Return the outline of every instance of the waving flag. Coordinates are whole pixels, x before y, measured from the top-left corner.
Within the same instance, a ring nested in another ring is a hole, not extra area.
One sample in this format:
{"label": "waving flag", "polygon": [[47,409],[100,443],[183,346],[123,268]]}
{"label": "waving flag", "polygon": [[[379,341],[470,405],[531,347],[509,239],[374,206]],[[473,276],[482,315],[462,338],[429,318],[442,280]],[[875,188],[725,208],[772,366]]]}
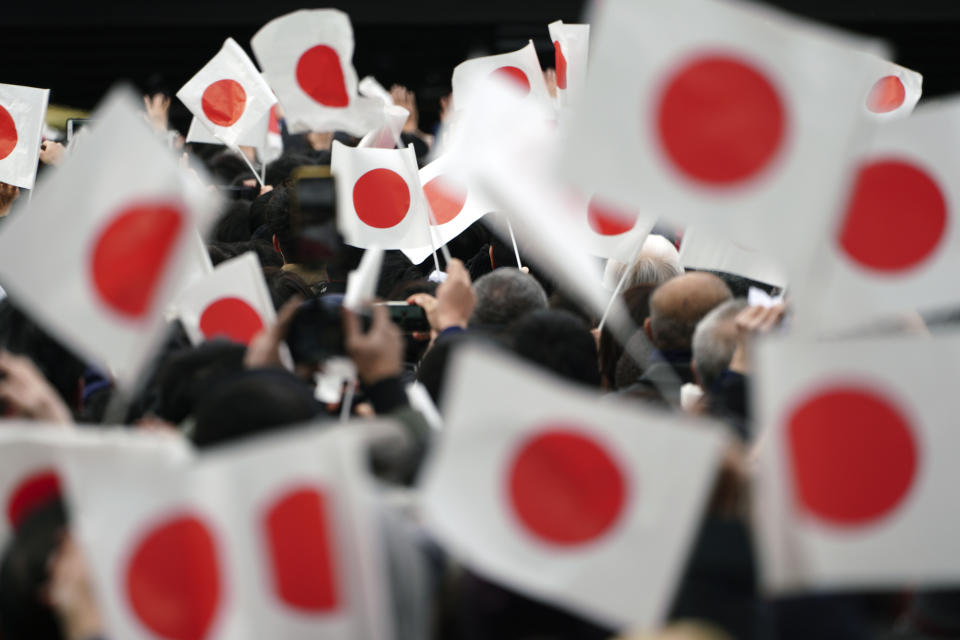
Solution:
{"label": "waving flag", "polygon": [[454,108],[459,110],[464,108],[480,94],[484,93],[489,87],[489,78],[494,77],[509,81],[516,90],[526,97],[549,104],[551,99],[548,93],[534,45],[531,40],[526,46],[516,51],[508,53],[470,59],[459,64],[453,71],[452,84]]}
{"label": "waving flag", "polygon": [[548,25],[549,34],[553,44],[555,55],[555,64],[558,100],[562,107],[567,107],[582,94],[585,89],[589,48],[590,25],[584,24],[565,24],[561,19]]}
{"label": "waving flag", "polygon": [[401,149],[364,149],[350,148],[334,140],[332,148],[331,171],[336,179],[338,227],[347,243],[359,247],[379,246],[385,249],[417,248],[430,243],[426,207],[417,169],[416,158],[412,147]]}
{"label": "waving flag", "polygon": [[473,569],[503,584],[618,628],[630,625],[652,629],[663,620],[677,584],[726,440],[720,427],[653,412],[631,404],[601,403],[592,392],[553,380],[541,371],[506,356],[466,346],[456,355],[444,402],[445,426],[422,477],[422,495],[427,527]]}
{"label": "waving flag", "polygon": [[39,153],[49,94],[49,90],[8,84],[0,84],[0,181],[9,184],[28,189],[33,189],[37,169]]}
{"label": "waving flag", "polygon": [[[98,124],[90,136],[38,191],[26,213],[8,221],[0,231],[0,281],[30,316],[83,357],[112,369],[122,382],[129,382],[149,359],[165,328],[164,310],[191,274],[193,262],[185,257],[196,241],[196,229],[205,230],[217,207],[216,194],[187,182],[175,159],[150,131],[129,95],[122,91],[111,94],[94,116]],[[35,260],[40,251],[45,259]]]}
{"label": "waving flag", "polygon": [[277,100],[253,63],[242,49],[232,38],[228,38],[219,52],[178,91],[177,96],[203,125],[227,145],[250,144],[240,140],[253,140],[258,142],[251,146],[262,146],[270,110]]}
{"label": "waving flag", "polygon": [[867,96],[865,104],[868,112],[876,118],[881,120],[905,117],[910,115],[921,97],[923,76],[917,72],[889,62],[884,62],[877,74],[878,78],[871,88]]}
{"label": "waving flag", "polygon": [[252,38],[251,44],[269,85],[275,90],[283,106],[288,130],[292,133],[341,130],[360,137],[381,125],[384,119],[381,100],[358,96],[357,74],[352,65],[354,43],[352,27],[348,15],[336,9],[302,9],[277,18],[264,25]]}

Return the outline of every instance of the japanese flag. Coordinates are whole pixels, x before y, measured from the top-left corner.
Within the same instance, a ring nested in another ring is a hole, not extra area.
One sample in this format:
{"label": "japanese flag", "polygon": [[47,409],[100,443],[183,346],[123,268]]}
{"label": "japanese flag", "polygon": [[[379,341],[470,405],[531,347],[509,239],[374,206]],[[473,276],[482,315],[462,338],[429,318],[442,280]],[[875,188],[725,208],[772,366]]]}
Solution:
{"label": "japanese flag", "polygon": [[82,448],[95,448],[116,455],[124,455],[135,459],[140,463],[170,463],[187,459],[191,453],[185,441],[179,438],[159,437],[145,433],[114,429],[102,430],[93,428],[75,429],[31,422],[4,421],[0,434],[0,496],[3,511],[0,515],[0,547],[4,547],[16,530],[34,510],[63,495],[65,489],[64,468],[67,459]]}
{"label": "japanese flag", "polygon": [[426,466],[421,487],[426,526],[472,569],[505,585],[566,608],[610,626],[655,628],[665,616],[711,486],[725,441],[722,429],[710,423],[695,424],[680,417],[647,411],[639,405],[597,401],[598,396],[582,388],[559,382],[533,367],[477,347],[464,347],[456,354],[443,405],[445,428]]}
{"label": "japanese flag", "polygon": [[360,149],[348,147],[334,140],[331,156],[331,171],[336,180],[338,228],[348,244],[359,247],[379,246],[385,249],[404,249],[421,247],[430,243],[428,218],[425,201],[418,174],[416,159],[412,146],[404,149]]}
{"label": "japanese flag", "polygon": [[281,129],[279,119],[277,115],[277,103],[271,107],[268,119],[267,133],[264,147],[262,150],[262,161],[268,163],[278,158],[283,154],[283,142]]}
{"label": "japanese flag", "polygon": [[722,230],[742,243],[755,246],[771,243],[792,267],[811,256],[841,204],[843,190],[863,128],[869,124],[863,106],[876,64],[864,44],[751,4],[713,0],[611,0],[605,4],[593,43],[587,92],[574,116],[562,167],[564,174],[586,192],[596,191],[616,201],[639,206],[673,223]]}
{"label": "japanese flag", "polygon": [[229,146],[249,143],[240,140],[252,140],[256,142],[253,146],[262,146],[269,111],[277,99],[253,63],[242,49],[232,38],[228,38],[219,52],[178,91],[177,96],[203,125],[207,127],[215,136]]}
{"label": "japanese flag", "polygon": [[[437,247],[448,243],[462,233],[475,222],[495,208],[487,201],[481,189],[469,187],[469,183],[460,180],[451,171],[448,159],[442,156],[422,168],[419,173],[424,195],[432,213],[431,225]],[[421,264],[432,252],[432,248],[429,244],[416,249],[409,249],[402,251],[413,264]]]}
{"label": "japanese flag", "polygon": [[561,19],[548,25],[549,34],[553,44],[555,56],[555,64],[558,101],[563,108],[572,104],[585,89],[589,48],[590,25],[584,24],[564,24]]}
{"label": "japanese flag", "polygon": [[884,61],[874,76],[878,78],[867,95],[866,104],[867,111],[880,120],[901,118],[910,115],[921,97],[923,77],[920,73],[892,63]]}
{"label": "japanese flag", "polygon": [[402,147],[401,135],[403,127],[410,115],[409,111],[401,106],[385,103],[383,107],[385,120],[384,125],[365,135],[358,144],[358,148],[379,148],[392,149],[396,147]]}
{"label": "japanese flag", "polygon": [[382,101],[357,94],[357,76],[352,64],[354,44],[352,27],[347,14],[335,9],[302,9],[277,18],[264,25],[252,38],[251,45],[269,84],[276,92],[283,106],[288,130],[292,133],[341,130],[360,137],[383,123]]}
{"label": "japanese flag", "polygon": [[71,463],[67,473],[72,514],[94,575],[98,598],[111,637],[131,639],[182,638],[213,640],[241,640],[261,638],[361,640],[392,637],[380,538],[373,520],[370,488],[364,475],[365,459],[355,435],[332,430],[304,429],[223,448],[181,468],[141,470],[126,460],[92,455]]}
{"label": "japanese flag", "polygon": [[[198,118],[193,117],[186,138],[186,142],[191,143],[224,145],[224,141],[219,138]],[[250,128],[234,142],[238,146],[252,146],[260,150],[265,146],[268,129],[269,115],[268,113],[260,124]]]}
{"label": "japanese flag", "polygon": [[455,109],[460,110],[465,108],[474,100],[488,90],[491,77],[507,81],[526,98],[548,104],[552,102],[546,86],[533,42],[529,41],[527,45],[519,50],[508,53],[470,59],[461,63],[454,69],[452,77],[452,90]]}
{"label": "japanese flag", "polygon": [[192,343],[197,344],[209,339],[223,338],[247,345],[263,328],[272,324],[276,317],[270,294],[265,283],[260,263],[255,253],[247,252],[235,258],[221,263],[206,277],[193,282],[182,291],[176,304],[179,316]]}
{"label": "japanese flag", "polygon": [[197,227],[204,230],[216,211],[216,194],[187,182],[172,155],[153,135],[125,90],[112,93],[95,115],[96,130],[38,190],[28,211],[5,224],[0,232],[0,281],[30,316],[83,357],[110,368],[122,383],[129,383],[147,361],[165,327],[163,312],[192,271],[193,261],[184,257],[195,248]]}
{"label": "japanese flag", "polygon": [[910,585],[954,585],[960,578],[960,556],[955,552],[960,526],[954,510],[957,481],[956,451],[960,450],[960,431],[956,430],[955,381],[960,373],[960,337],[954,334],[922,339],[913,337],[821,342],[770,339],[759,346],[756,362],[755,414],[764,431],[754,496],[762,575],[767,590],[774,592],[898,587]]}
{"label": "japanese flag", "polygon": [[924,106],[909,118],[885,123],[861,158],[844,214],[838,219],[834,230],[818,255],[808,280],[797,292],[821,329],[849,329],[869,321],[909,310],[935,310],[960,303],[955,284],[960,265],[960,185],[957,175],[960,165],[960,99],[953,99]]}
{"label": "japanese flag", "polygon": [[579,236],[582,238],[586,251],[592,255],[628,263],[637,252],[656,221],[653,216],[641,214],[636,207],[623,207],[596,194],[589,198],[571,197],[578,205],[570,212],[574,214]]}
{"label": "japanese flag", "polygon": [[28,189],[33,189],[37,168],[41,141],[47,108],[49,94],[49,90],[16,85],[0,84],[0,182]]}
{"label": "japanese flag", "polygon": [[718,234],[695,227],[688,227],[684,232],[680,248],[680,262],[686,268],[726,272],[778,287],[786,287],[787,281],[785,271],[771,251],[742,244]]}

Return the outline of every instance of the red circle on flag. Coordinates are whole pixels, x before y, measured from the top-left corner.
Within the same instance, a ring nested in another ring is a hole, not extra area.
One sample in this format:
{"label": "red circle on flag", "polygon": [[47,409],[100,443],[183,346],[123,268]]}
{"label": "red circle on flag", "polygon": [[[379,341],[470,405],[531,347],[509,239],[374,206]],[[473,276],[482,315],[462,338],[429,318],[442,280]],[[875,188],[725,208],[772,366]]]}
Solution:
{"label": "red circle on flag", "polygon": [[404,178],[390,169],[379,168],[368,171],[357,180],[353,190],[353,203],[358,216],[364,223],[372,227],[384,229],[398,225],[405,217],[411,205],[411,193]]}
{"label": "red circle on flag", "polygon": [[335,561],[337,554],[333,544],[332,528],[335,522],[329,515],[329,507],[324,495],[313,488],[305,487],[291,490],[276,500],[266,512],[265,524],[275,591],[284,602],[297,609],[310,612],[323,612],[337,610],[340,600]]}
{"label": "red circle on flag", "polygon": [[867,97],[867,108],[874,113],[887,113],[895,110],[903,105],[906,95],[905,87],[900,79],[897,76],[891,75],[879,79],[873,86]]}
{"label": "red circle on flag", "polygon": [[699,56],[672,74],[666,83],[656,111],[657,138],[670,161],[678,171],[690,179],[713,186],[727,186],[737,184],[754,177],[768,167],[784,145],[787,125],[786,109],[776,88],[764,73],[750,64],[723,54]]}
{"label": "red circle on flag", "polygon": [[889,514],[905,499],[916,477],[918,461],[918,448],[909,422],[892,402],[878,393],[864,388],[840,386],[814,394],[789,415],[787,425],[795,495],[803,509],[825,522],[840,526],[859,526],[868,525]]}
{"label": "red circle on flag", "polygon": [[506,80],[511,83],[516,88],[526,95],[530,93],[531,86],[529,78],[523,70],[514,66],[503,66],[490,73],[491,77],[495,77]]}
{"label": "red circle on flag", "polygon": [[228,127],[236,123],[244,113],[247,97],[243,86],[237,81],[230,79],[223,79],[212,83],[204,90],[201,100],[201,107],[206,117],[213,123],[220,126]]}
{"label": "red circle on flag", "polygon": [[91,276],[94,289],[107,307],[124,316],[139,318],[147,313],[162,279],[162,275],[184,225],[184,214],[178,205],[163,203],[148,203],[130,206],[113,215],[95,241],[91,262]]}
{"label": "red circle on flag", "polygon": [[192,515],[183,515],[169,519],[153,528],[139,541],[126,567],[126,593],[131,607],[140,621],[153,633],[164,638],[175,638],[179,640],[205,640],[221,602],[221,580],[217,549],[211,530],[201,519]]}
{"label": "red circle on flag", "polygon": [[7,504],[7,515],[10,525],[15,529],[19,526],[23,519],[38,507],[42,506],[61,495],[60,480],[55,470],[48,468],[35,471],[20,481],[10,494]]}
{"label": "red circle on flag", "polygon": [[18,142],[18,134],[15,121],[7,109],[0,105],[0,161],[11,154],[16,147]]}
{"label": "red circle on flag", "polygon": [[305,93],[318,103],[328,107],[346,107],[349,103],[349,98],[339,55],[335,49],[326,45],[317,45],[304,52],[300,57],[296,66],[296,78],[299,85]]}
{"label": "red circle on flag", "polygon": [[463,208],[467,197],[467,190],[464,185],[448,176],[436,176],[427,182],[423,187],[424,192],[438,225],[444,224],[455,218]]}
{"label": "red circle on flag", "polygon": [[218,337],[223,337],[236,343],[247,344],[263,329],[263,322],[258,312],[244,300],[236,297],[224,297],[213,302],[206,307],[200,316],[199,327],[205,338],[210,339]]}
{"label": "red circle on flag", "polygon": [[556,80],[558,89],[565,90],[567,87],[567,63],[560,44],[557,40],[553,42],[555,54]]}
{"label": "red circle on flag", "polygon": [[542,431],[522,445],[509,466],[508,486],[510,503],[514,513],[526,530],[542,541],[558,545],[576,545],[592,542],[611,530],[625,510],[627,485],[620,467],[608,452],[594,440],[574,430],[560,426]]}
{"label": "red circle on flag", "polygon": [[590,226],[596,233],[607,236],[618,235],[632,230],[640,214],[626,211],[605,204],[595,197],[590,200],[587,210],[587,219]]}
{"label": "red circle on flag", "polygon": [[838,240],[844,252],[856,263],[866,268],[882,272],[897,272],[915,267],[931,256],[940,244],[949,221],[946,200],[936,180],[925,170],[903,159],[884,158],[867,163],[859,169],[852,196]]}

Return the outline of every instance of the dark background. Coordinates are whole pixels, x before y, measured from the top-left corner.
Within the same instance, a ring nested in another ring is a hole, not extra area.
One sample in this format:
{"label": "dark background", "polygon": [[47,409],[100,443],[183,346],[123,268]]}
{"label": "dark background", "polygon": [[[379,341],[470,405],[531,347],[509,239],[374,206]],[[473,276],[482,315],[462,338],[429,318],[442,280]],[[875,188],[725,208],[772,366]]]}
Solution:
{"label": "dark background", "polygon": [[[174,92],[232,36],[249,51],[249,38],[267,20],[307,5],[293,0],[212,2],[200,0],[170,0],[147,3],[117,0],[63,3],[23,0],[4,0],[0,9],[0,82],[52,88],[51,102],[91,109],[109,86],[118,79],[128,79],[143,87],[160,82]],[[424,129],[435,121],[439,98],[448,91],[452,67],[470,55],[517,50],[533,37],[544,66],[554,65],[546,24],[556,19],[575,22],[581,19],[584,3],[579,0],[358,0],[328,4],[349,12],[354,25],[356,44],[354,62],[360,78],[371,73],[387,87],[398,82],[417,91]],[[894,47],[896,61],[923,73],[925,97],[960,91],[960,75],[956,70],[957,46],[960,39],[960,0],[770,0],[768,4],[868,35],[883,37]],[[174,99],[174,124],[182,128],[188,124],[186,110]]]}

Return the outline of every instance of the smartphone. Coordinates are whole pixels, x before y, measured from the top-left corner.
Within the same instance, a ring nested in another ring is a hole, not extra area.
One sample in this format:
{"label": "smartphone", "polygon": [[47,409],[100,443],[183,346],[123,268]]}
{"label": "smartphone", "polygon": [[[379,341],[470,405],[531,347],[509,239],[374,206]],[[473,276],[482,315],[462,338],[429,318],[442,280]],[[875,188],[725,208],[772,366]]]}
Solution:
{"label": "smartphone", "polygon": [[[309,299],[301,304],[291,321],[286,340],[294,362],[300,364],[315,365],[333,357],[346,355],[341,316],[343,294],[333,294]],[[362,330],[367,331],[370,325],[370,316],[361,314]]]}
{"label": "smartphone", "polygon": [[336,202],[335,181],[328,166],[304,166],[296,168],[292,175],[293,184],[291,192],[291,228],[294,238],[294,254],[291,258],[291,262],[312,267],[330,267],[342,255],[343,242],[336,225]]}
{"label": "smartphone", "polygon": [[430,332],[430,325],[423,308],[417,305],[409,304],[403,301],[391,301],[387,302],[375,303],[378,306],[386,306],[390,314],[391,321],[400,328],[403,333],[408,334],[416,332]]}
{"label": "smartphone", "polygon": [[68,145],[82,128],[93,122],[93,119],[79,118],[69,118],[66,120],[67,138],[67,143]]}

